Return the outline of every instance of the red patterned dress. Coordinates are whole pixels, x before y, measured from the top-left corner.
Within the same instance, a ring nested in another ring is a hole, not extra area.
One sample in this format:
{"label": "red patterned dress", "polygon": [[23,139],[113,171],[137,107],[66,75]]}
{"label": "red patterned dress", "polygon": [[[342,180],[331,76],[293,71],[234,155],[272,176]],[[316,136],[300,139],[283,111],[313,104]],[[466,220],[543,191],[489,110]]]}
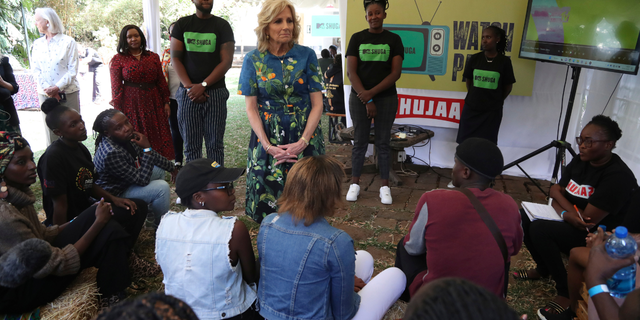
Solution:
{"label": "red patterned dress", "polygon": [[[139,60],[130,54],[116,54],[111,61],[110,69],[113,99],[110,103],[116,109],[123,112],[128,118],[135,130],[147,136],[153,149],[169,160],[174,160],[174,154],[168,119],[164,111],[164,105],[169,103],[170,93],[162,71],[161,63],[158,55],[152,51],[147,51],[141,55]],[[136,84],[143,84],[143,88],[126,85],[122,81],[126,81]],[[154,85],[150,88],[146,88],[149,84]]]}

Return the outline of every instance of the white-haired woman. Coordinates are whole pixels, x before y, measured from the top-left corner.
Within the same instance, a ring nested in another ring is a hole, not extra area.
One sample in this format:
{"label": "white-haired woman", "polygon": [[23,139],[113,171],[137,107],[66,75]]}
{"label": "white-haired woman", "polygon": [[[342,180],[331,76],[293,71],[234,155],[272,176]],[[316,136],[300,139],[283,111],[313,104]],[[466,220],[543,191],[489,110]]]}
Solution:
{"label": "white-haired woman", "polygon": [[294,162],[305,156],[324,154],[324,140],[318,124],[322,113],[322,76],[319,72],[316,54],[312,49],[296,44],[301,28],[293,3],[287,0],[266,0],[258,16],[259,26],[255,29],[258,39],[258,48],[245,56],[239,83],[238,94],[246,96],[245,100],[248,117],[252,130],[248,153],[246,213],[257,222],[261,222],[264,217],[277,210],[276,201],[282,193],[287,174]]}
{"label": "white-haired woman", "polygon": [[[63,105],[80,112],[79,93],[79,83],[76,77],[78,69],[78,55],[76,41],[72,38],[63,34],[65,30],[61,20],[52,8],[36,8],[34,17],[38,31],[45,36],[34,41],[32,48],[31,59],[34,77],[36,81],[40,105],[49,97],[56,98]],[[51,130],[45,128],[47,139],[47,145],[52,143],[56,136]]]}

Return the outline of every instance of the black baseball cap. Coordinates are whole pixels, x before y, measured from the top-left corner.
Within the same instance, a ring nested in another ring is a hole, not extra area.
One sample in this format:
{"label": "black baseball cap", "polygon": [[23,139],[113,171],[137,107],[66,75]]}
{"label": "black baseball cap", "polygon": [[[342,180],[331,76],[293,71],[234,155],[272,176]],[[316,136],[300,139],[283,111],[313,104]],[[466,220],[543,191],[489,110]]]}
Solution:
{"label": "black baseball cap", "polygon": [[492,180],[502,173],[503,165],[504,162],[502,153],[496,144],[486,139],[480,138],[468,138],[456,147],[456,153],[455,157],[465,166],[469,168],[473,171],[486,178]]}
{"label": "black baseball cap", "polygon": [[195,193],[205,188],[210,183],[227,183],[237,180],[245,172],[245,168],[225,168],[212,159],[202,158],[187,163],[179,172],[176,178],[176,192],[179,197],[183,199],[189,197]]}

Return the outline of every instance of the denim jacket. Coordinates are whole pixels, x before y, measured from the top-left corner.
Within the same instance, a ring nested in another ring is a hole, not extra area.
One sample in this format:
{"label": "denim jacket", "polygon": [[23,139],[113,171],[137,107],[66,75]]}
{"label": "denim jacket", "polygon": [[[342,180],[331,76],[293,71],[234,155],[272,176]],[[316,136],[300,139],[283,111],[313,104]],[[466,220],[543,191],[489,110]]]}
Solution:
{"label": "denim jacket", "polygon": [[218,217],[215,212],[208,210],[195,210],[189,209],[181,213],[169,212],[162,219],[156,235],[156,258],[164,274],[165,293],[184,300],[194,311],[200,320],[228,319],[242,313],[250,307],[256,299],[255,285],[249,285],[242,279],[242,269],[239,260],[236,265],[232,267],[229,257],[229,244],[236,220],[235,217]]}
{"label": "denim jacket", "polygon": [[261,315],[270,320],[347,320],[353,318],[357,311],[360,303],[360,296],[354,292],[355,260],[355,251],[353,241],[350,236],[343,231],[333,227],[323,218],[318,219],[308,227],[301,221],[296,224],[289,213],[280,214],[272,213],[263,220],[258,237],[258,248],[260,260],[260,282],[258,288]]}

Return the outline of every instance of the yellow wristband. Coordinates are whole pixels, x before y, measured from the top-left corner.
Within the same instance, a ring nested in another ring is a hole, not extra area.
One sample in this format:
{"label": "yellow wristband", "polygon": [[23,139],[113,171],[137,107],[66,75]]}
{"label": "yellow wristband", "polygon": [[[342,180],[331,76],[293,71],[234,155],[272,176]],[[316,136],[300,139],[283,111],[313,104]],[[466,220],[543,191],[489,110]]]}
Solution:
{"label": "yellow wristband", "polygon": [[305,138],[304,138],[302,135],[300,139],[304,141],[306,145],[309,145],[309,141]]}

